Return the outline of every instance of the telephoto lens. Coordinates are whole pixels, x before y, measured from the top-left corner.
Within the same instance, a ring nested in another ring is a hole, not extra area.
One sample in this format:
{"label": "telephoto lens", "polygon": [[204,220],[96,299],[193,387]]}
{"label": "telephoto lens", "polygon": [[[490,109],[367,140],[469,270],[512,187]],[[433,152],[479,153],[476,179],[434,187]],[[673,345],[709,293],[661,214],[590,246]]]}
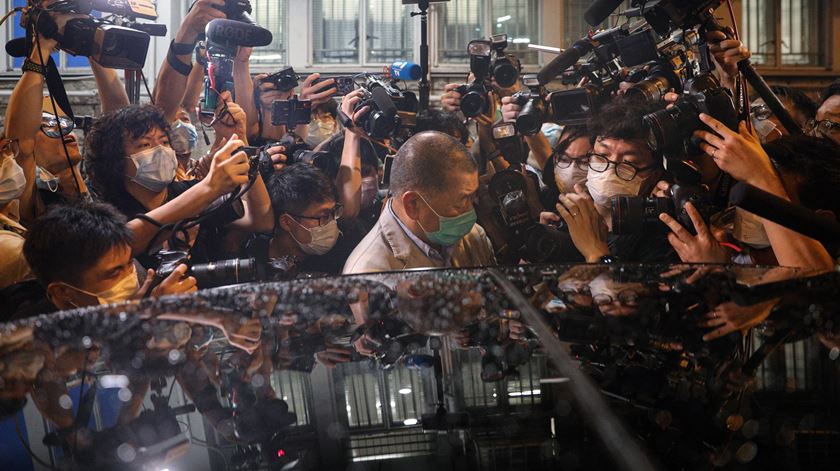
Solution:
{"label": "telephoto lens", "polygon": [[196,278],[197,285],[203,289],[207,288],[252,282],[258,280],[257,263],[253,257],[249,259],[235,259],[225,260],[192,266],[191,270],[191,275]]}
{"label": "telephoto lens", "polygon": [[487,91],[481,83],[475,82],[473,84],[460,86],[456,90],[461,96],[461,101],[460,108],[465,117],[472,118],[478,116],[486,111],[488,107],[487,96]]}
{"label": "telephoto lens", "polygon": [[652,197],[648,198],[637,196],[622,195],[611,197],[611,209],[612,233],[618,235],[640,234],[652,231],[661,233],[666,227],[659,219],[660,213],[665,213],[675,217],[675,206],[672,198]]}

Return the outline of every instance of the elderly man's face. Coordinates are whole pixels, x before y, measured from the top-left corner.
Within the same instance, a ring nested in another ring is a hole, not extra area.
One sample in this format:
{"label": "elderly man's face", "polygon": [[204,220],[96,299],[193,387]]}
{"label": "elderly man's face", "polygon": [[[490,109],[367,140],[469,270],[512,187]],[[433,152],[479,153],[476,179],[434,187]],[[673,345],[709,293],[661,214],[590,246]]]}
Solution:
{"label": "elderly man's face", "polygon": [[461,171],[448,174],[445,190],[430,194],[423,193],[422,196],[428,204],[418,204],[419,218],[422,225],[427,231],[432,232],[439,230],[439,217],[457,217],[469,211],[473,206],[479,186],[478,173],[474,171],[470,172]]}

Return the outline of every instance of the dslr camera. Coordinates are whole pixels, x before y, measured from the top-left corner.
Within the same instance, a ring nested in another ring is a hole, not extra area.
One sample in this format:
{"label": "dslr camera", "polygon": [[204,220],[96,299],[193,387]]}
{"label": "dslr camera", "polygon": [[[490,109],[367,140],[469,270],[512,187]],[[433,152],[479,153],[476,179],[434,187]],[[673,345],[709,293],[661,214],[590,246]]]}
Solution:
{"label": "dslr camera", "polygon": [[[41,6],[46,2],[31,0],[27,9],[21,18],[21,26],[27,30],[58,41],[59,48],[72,55],[89,57],[103,67],[118,69],[140,69],[144,66],[151,35],[162,36],[166,35],[166,27],[162,25],[136,23],[137,18],[153,20],[158,18],[155,2],[147,0],[128,1],[122,0],[62,0],[54,2],[47,6]],[[69,19],[61,32],[51,13],[65,14],[70,13],[84,14],[88,17]],[[90,16],[94,10],[115,15],[111,20]]]}
{"label": "dslr camera", "polygon": [[689,202],[699,211],[704,220],[708,221],[709,217],[716,211],[703,189],[699,186],[674,184],[670,188],[668,197],[618,196],[611,197],[612,233],[619,235],[664,232],[668,228],[658,219],[661,213],[667,214],[676,220],[685,228],[696,236],[696,232],[693,222],[685,210],[685,204]]}
{"label": "dslr camera", "polygon": [[361,88],[364,92],[362,99],[356,106],[354,112],[367,106],[371,109],[363,116],[357,124],[372,138],[381,140],[395,135],[402,125],[402,118],[399,113],[416,113],[418,104],[416,96],[411,92],[401,90],[392,83],[380,76],[368,75]]}
{"label": "dslr camera", "polygon": [[487,97],[490,90],[490,85],[494,79],[497,85],[504,88],[512,87],[519,77],[520,66],[515,56],[503,53],[508,44],[506,34],[491,36],[490,40],[471,40],[467,48],[470,58],[470,69],[475,78],[472,83],[459,86],[456,90],[461,96],[461,110],[466,117],[474,117],[487,112],[489,104]]}
{"label": "dslr camera", "polygon": [[521,91],[512,96],[515,103],[522,107],[521,111],[515,122],[516,131],[523,135],[530,136],[534,135],[540,131],[543,123],[548,117],[547,105],[544,98],[545,94],[545,89],[540,85],[536,75],[524,75],[522,78],[522,84],[528,88],[528,91]]}
{"label": "dslr camera", "polygon": [[297,75],[292,67],[287,67],[266,77],[261,80],[261,83],[272,83],[277,90],[285,92],[288,92],[295,89],[299,84],[299,76]]}

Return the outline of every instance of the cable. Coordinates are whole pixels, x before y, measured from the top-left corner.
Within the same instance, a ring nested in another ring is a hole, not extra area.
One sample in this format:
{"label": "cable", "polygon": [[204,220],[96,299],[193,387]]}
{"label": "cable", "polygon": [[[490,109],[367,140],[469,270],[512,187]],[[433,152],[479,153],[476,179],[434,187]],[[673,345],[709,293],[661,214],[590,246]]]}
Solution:
{"label": "cable", "polygon": [[26,440],[24,440],[19,424],[18,414],[17,413],[14,415],[15,427],[16,431],[20,442],[32,459],[33,459],[41,465],[48,468],[52,470],[57,470],[52,464],[47,463],[35,455],[29,446]]}
{"label": "cable", "polygon": [[156,105],[154,98],[152,94],[148,85],[147,80],[144,73],[142,69],[139,69],[140,76],[144,85],[146,91],[150,99],[150,101],[152,105]]}
{"label": "cable", "polygon": [[[63,130],[59,122],[59,133],[66,159],[73,178],[74,184],[78,193],[80,198],[82,197],[81,183],[72,163],[64,136]],[[38,52],[40,62],[45,67],[47,66],[40,45],[40,35],[38,31],[33,28],[33,34],[35,38],[36,48]],[[51,105],[53,113],[57,120],[59,119],[59,115],[57,105],[54,97],[52,93],[49,93]],[[38,21],[36,17],[35,23],[36,25]],[[47,67],[47,72],[50,70]],[[40,16],[40,12],[37,14]]]}

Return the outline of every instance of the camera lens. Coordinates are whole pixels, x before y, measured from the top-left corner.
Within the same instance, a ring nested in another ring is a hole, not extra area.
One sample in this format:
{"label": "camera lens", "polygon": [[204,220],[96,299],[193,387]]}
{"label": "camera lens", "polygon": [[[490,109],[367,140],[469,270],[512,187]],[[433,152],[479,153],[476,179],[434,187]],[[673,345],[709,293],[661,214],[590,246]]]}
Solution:
{"label": "camera lens", "polygon": [[196,279],[198,286],[204,288],[251,282],[257,279],[256,261],[253,259],[232,259],[198,265],[194,265],[191,269],[191,273]]}
{"label": "camera lens", "polygon": [[538,98],[530,98],[524,105],[520,114],[515,123],[516,130],[521,134],[529,136],[533,135],[540,131],[543,123],[544,109],[544,102]]}
{"label": "camera lens", "polygon": [[486,102],[485,95],[474,90],[472,90],[463,95],[461,102],[461,110],[466,117],[474,117],[483,113],[486,107]]}
{"label": "camera lens", "polygon": [[503,58],[505,59],[499,59],[495,61],[493,69],[493,76],[496,82],[500,87],[507,88],[511,87],[515,84],[519,74],[517,68],[513,65],[509,59]]}
{"label": "camera lens", "polygon": [[659,214],[664,213],[674,216],[675,212],[673,198],[647,198],[639,196],[631,196],[624,195],[611,197],[611,208],[612,232],[617,235],[638,234],[665,227],[659,219]]}
{"label": "camera lens", "polygon": [[[685,137],[686,130],[680,126],[684,124],[680,118],[682,114],[681,103],[673,107],[652,113],[643,118],[643,123],[648,133],[647,142],[649,146],[654,153],[658,153],[678,147]],[[696,128],[688,127],[688,132],[692,131]]]}
{"label": "camera lens", "polygon": [[672,87],[670,82],[665,76],[654,76],[645,79],[637,83],[625,92],[626,98],[636,98],[654,102],[659,102],[663,100],[665,95]]}

